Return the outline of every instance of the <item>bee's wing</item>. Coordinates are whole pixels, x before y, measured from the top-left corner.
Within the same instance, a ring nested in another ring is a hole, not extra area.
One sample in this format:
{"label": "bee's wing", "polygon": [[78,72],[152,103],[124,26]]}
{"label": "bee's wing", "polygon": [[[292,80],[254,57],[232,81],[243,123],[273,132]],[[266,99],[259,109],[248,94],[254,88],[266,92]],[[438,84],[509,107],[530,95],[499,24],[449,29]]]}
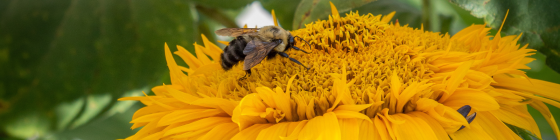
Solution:
{"label": "bee's wing", "polygon": [[261,62],[268,54],[273,49],[278,45],[280,44],[280,43],[276,41],[268,42],[263,42],[259,40],[253,40],[248,43],[246,47],[243,51],[243,53],[247,55],[244,60],[244,65],[243,69],[245,70],[249,70],[250,69]]}
{"label": "bee's wing", "polygon": [[225,29],[220,29],[214,32],[218,35],[223,36],[228,36],[235,37],[240,36],[246,34],[253,35],[257,35],[258,33],[259,28],[223,28]]}
{"label": "bee's wing", "polygon": [[[244,56],[245,55],[249,55],[251,53],[260,46],[264,46],[263,41],[259,40],[261,39],[255,38],[253,40],[248,43],[247,44],[243,51]],[[265,41],[264,43],[266,43]]]}

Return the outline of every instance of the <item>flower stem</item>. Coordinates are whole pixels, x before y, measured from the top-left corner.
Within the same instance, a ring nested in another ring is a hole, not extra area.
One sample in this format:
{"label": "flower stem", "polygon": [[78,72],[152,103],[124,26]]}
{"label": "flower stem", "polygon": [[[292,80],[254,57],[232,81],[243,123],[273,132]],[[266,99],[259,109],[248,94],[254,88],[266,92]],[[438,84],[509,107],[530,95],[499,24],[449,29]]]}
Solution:
{"label": "flower stem", "polygon": [[203,6],[197,5],[196,7],[197,11],[198,11],[206,16],[227,27],[228,28],[239,28],[235,22],[232,18],[221,11],[217,10],[217,9],[205,7]]}
{"label": "flower stem", "polygon": [[430,18],[432,11],[430,0],[422,0],[422,20],[423,26],[426,31],[432,31],[431,29],[431,25]]}

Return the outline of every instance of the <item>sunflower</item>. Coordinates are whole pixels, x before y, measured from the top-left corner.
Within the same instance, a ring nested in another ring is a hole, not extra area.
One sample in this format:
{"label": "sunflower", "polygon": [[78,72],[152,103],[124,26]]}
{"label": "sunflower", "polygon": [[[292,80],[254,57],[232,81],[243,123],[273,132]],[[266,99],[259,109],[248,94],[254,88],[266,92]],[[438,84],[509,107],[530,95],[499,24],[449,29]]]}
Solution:
{"label": "sunflower", "polygon": [[[219,61],[222,50],[202,35],[203,45],[194,44],[196,57],[179,45],[175,53],[187,63],[188,67],[177,65],[169,48],[165,44],[165,55],[170,72],[171,84],[153,87],[154,96],[126,97],[119,100],[139,100],[146,106],[138,110],[132,117],[133,129],[142,127],[136,134],[126,139],[343,139],[522,139],[507,126],[510,125],[521,128],[541,138],[539,128],[528,111],[528,105],[540,111],[558,136],[559,131],[555,121],[545,103],[559,107],[560,96],[554,93],[560,90],[560,85],[527,77],[521,69],[530,69],[525,65],[535,59],[529,57],[535,50],[519,46],[517,42],[521,35],[516,35],[501,37],[499,32],[493,37],[488,35],[489,28],[484,25],[473,25],[457,33],[453,37],[400,25],[389,23],[395,12],[385,16],[368,14],[364,15],[352,12],[342,18],[331,2],[332,15],[326,20],[319,20],[291,33],[309,41],[311,54],[293,50],[286,51],[290,56],[302,62],[306,67],[298,65],[285,58],[276,58],[264,61],[252,68],[253,74],[243,80],[238,79],[246,74],[239,64],[227,72],[222,69]],[[304,43],[297,40],[296,45],[303,49]]]}

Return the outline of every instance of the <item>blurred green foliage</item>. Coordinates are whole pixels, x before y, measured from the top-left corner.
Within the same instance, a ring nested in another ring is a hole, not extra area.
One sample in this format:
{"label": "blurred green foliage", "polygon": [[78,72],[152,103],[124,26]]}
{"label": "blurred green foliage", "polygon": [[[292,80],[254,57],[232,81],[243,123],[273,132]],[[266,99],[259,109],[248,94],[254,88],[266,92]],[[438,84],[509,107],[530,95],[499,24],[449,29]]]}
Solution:
{"label": "blurred green foliage", "polygon": [[557,72],[560,72],[560,15],[557,8],[560,7],[560,1],[556,0],[541,0],[537,1],[527,0],[495,0],[491,1],[483,0],[452,0],[450,1],[468,10],[476,17],[484,18],[491,28],[500,28],[507,11],[509,10],[509,15],[503,26],[503,31],[507,34],[518,34],[523,33],[523,37],[520,39],[520,43],[525,44],[531,44],[530,47],[535,49],[547,56],[546,63],[551,68]]}
{"label": "blurred green foliage", "polygon": [[[142,91],[149,92],[151,87],[170,82],[162,46],[166,42],[172,50],[176,44],[186,47],[189,51],[193,51],[192,44],[202,40],[200,34],[204,34],[214,43],[218,38],[213,34],[214,30],[225,27],[238,27],[235,22],[235,17],[251,3],[258,2],[268,11],[274,9],[281,25],[286,29],[296,30],[318,19],[326,19],[331,12],[328,1],[294,0],[242,0],[225,2],[221,0],[148,0],[119,1],[107,0],[76,1],[66,0],[43,1],[23,0],[15,1],[0,0],[0,139],[22,139],[31,138],[54,139],[111,139],[124,138],[134,133],[129,124],[132,115],[141,105],[133,101],[117,102],[116,99],[126,96],[143,96]],[[557,2],[549,0],[545,3],[537,3],[526,0],[516,0],[510,3],[503,0],[493,1],[489,4],[481,4],[482,0],[471,1],[455,0],[451,3],[445,0],[386,0],[370,1],[352,0],[348,1],[332,0],[341,14],[347,13],[351,10],[364,14],[371,13],[375,15],[397,11],[392,23],[397,21],[402,25],[438,32],[453,34],[474,23],[481,24],[487,23],[494,28],[499,27],[507,9],[511,9],[504,28],[504,34],[514,34],[525,33],[521,43],[527,43],[546,54],[548,58],[540,53],[534,56],[537,60],[529,64],[534,69],[526,71],[530,77],[560,83],[560,76],[544,64],[548,64],[557,70],[558,41],[560,37],[558,33],[558,10],[554,11],[549,7],[559,6]],[[537,121],[545,139],[556,139],[546,122],[541,119]],[[560,117],[560,109],[551,108],[556,117]],[[537,119],[539,114],[532,110]],[[477,18],[469,13],[485,18]]]}

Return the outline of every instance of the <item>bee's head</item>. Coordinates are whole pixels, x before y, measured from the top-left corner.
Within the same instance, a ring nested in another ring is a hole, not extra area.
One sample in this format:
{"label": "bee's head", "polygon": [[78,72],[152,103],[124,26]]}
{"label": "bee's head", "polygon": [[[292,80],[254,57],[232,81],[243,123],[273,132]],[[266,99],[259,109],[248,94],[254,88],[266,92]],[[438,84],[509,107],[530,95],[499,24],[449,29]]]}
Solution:
{"label": "bee's head", "polygon": [[288,36],[288,42],[287,47],[289,48],[293,46],[295,42],[294,38],[290,33]]}
{"label": "bee's head", "polygon": [[[291,34],[288,34],[288,43],[286,47],[286,49],[291,48],[295,48],[297,50],[304,51],[302,52],[309,53],[305,51],[298,48],[299,47],[294,46],[295,42],[294,35],[293,37]],[[298,36],[295,36],[296,37],[300,38],[301,40],[305,41],[305,42],[310,48],[311,50],[311,47],[307,41],[302,38]]]}

